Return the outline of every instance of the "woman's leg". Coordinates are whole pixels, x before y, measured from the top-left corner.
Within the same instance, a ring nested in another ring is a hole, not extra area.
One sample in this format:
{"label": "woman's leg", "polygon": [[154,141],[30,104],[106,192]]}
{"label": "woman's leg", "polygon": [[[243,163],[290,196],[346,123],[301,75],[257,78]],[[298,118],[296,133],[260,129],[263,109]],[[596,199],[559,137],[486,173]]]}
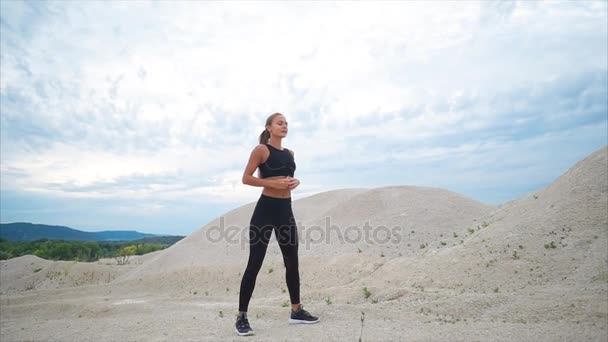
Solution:
{"label": "woman's leg", "polygon": [[239,299],[239,311],[244,312],[248,311],[248,305],[254,290],[257,276],[261,268],[266,252],[269,241],[273,230],[272,221],[272,203],[268,202],[262,196],[258,201],[253,213],[250,223],[249,230],[249,237],[250,251],[247,266],[241,281]]}
{"label": "woman's leg", "polygon": [[284,204],[275,217],[275,233],[283,256],[284,264],[286,269],[285,278],[289,293],[292,306],[300,303],[300,281],[299,276],[298,245],[298,234],[297,227],[291,206],[291,202],[289,201],[282,204]]}

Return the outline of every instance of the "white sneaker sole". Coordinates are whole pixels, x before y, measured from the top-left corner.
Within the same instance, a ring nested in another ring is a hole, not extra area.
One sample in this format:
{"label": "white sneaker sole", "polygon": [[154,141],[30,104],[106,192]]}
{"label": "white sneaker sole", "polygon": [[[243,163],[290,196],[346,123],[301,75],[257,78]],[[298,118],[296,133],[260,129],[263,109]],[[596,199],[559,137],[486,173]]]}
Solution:
{"label": "white sneaker sole", "polygon": [[289,324],[312,324],[320,322],[320,319],[318,319],[314,321],[309,321],[293,319],[289,318]]}
{"label": "white sneaker sole", "polygon": [[235,326],[234,328],[235,332],[240,336],[248,336],[256,334],[253,332],[255,331],[246,332],[248,333],[243,333],[239,332],[237,328]]}

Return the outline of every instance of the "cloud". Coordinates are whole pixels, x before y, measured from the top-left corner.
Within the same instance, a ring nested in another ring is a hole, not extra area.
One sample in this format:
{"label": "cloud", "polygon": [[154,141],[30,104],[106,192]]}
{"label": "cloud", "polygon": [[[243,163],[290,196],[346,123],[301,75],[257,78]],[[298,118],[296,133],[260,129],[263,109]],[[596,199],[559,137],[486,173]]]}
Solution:
{"label": "cloud", "polygon": [[[156,2],[1,2],[0,22],[1,191],[91,203],[111,213],[115,204],[145,215],[146,209],[157,213],[160,220],[178,219],[169,203],[182,200],[182,207],[226,208],[254,200],[261,189],[240,184],[243,168],[269,113],[284,112],[291,131],[284,145],[295,150],[301,186],[295,197],[335,188],[407,183],[455,189],[477,199],[495,204],[514,198],[550,180],[571,163],[606,143],[607,6],[605,2],[435,2],[429,3],[411,2],[344,3]],[[28,217],[3,208],[3,217]],[[550,151],[558,146],[566,152],[557,155]],[[203,221],[219,214],[210,212]]]}

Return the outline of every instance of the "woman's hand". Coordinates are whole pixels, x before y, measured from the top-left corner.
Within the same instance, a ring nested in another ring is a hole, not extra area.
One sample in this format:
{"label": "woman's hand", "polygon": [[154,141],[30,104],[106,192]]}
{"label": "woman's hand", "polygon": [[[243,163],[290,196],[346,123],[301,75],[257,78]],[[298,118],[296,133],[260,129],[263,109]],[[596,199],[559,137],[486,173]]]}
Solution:
{"label": "woman's hand", "polygon": [[289,177],[287,178],[289,181],[289,187],[287,187],[291,190],[295,189],[298,185],[299,187],[300,181],[298,179]]}
{"label": "woman's hand", "polygon": [[276,189],[281,190],[288,190],[286,189],[292,190],[299,186],[300,182],[298,179],[287,176],[287,177],[284,178],[274,179],[267,180],[267,184],[266,186]]}
{"label": "woman's hand", "polygon": [[290,187],[291,182],[289,178],[281,178],[279,179],[274,179],[268,180],[271,182],[269,186],[275,189],[284,190],[291,188]]}

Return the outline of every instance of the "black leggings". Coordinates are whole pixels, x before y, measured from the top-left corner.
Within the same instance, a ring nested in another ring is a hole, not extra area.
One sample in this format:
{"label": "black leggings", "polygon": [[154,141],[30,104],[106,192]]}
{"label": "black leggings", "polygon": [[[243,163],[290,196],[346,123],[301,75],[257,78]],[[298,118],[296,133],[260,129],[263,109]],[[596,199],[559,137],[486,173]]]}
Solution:
{"label": "black leggings", "polygon": [[246,269],[243,275],[240,287],[239,311],[247,311],[249,302],[253,292],[257,276],[261,268],[273,229],[281,250],[286,271],[285,277],[292,305],[300,303],[300,289],[298,259],[298,240],[297,227],[291,205],[291,198],[280,198],[272,197],[261,194],[255,208],[250,222],[249,235],[250,252]]}

